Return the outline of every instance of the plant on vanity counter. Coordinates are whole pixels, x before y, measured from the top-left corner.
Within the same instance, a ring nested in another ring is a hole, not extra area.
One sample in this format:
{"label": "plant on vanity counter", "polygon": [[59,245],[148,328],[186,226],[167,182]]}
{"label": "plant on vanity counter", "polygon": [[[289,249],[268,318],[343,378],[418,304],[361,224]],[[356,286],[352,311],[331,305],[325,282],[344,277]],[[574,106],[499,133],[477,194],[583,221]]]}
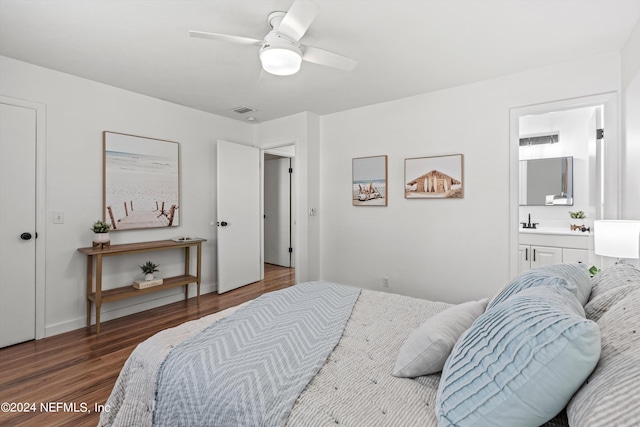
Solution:
{"label": "plant on vanity counter", "polygon": [[569,214],[571,218],[578,219],[584,219],[587,217],[585,213],[583,211],[579,211],[573,212],[569,211]]}

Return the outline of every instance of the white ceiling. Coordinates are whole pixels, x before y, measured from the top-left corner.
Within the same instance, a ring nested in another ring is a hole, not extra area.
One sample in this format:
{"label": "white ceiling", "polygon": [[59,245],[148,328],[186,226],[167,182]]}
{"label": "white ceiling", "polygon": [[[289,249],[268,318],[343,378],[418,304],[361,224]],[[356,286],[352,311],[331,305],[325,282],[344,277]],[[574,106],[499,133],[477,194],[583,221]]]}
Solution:
{"label": "white ceiling", "polygon": [[[357,59],[359,63],[354,71],[346,72],[304,62],[300,73],[289,77],[276,77],[261,71],[257,48],[189,37],[187,31],[194,30],[230,34],[262,39],[269,30],[267,16],[271,11],[288,9],[294,0],[0,0],[0,54],[9,57],[234,119],[246,120],[249,115],[263,122],[307,110],[322,115],[523,71],[552,64],[620,50],[640,16],[640,0],[313,0],[321,6],[318,15],[301,42]],[[258,111],[241,116],[229,110],[239,106],[248,106]]]}

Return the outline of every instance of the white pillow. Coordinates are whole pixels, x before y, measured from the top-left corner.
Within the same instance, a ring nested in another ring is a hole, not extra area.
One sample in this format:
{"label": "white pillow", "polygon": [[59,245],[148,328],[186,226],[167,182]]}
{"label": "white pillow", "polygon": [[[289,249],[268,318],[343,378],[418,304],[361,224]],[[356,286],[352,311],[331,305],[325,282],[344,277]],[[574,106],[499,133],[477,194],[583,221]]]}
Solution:
{"label": "white pillow", "polygon": [[430,318],[417,328],[412,331],[400,349],[393,373],[394,376],[409,378],[436,373],[442,370],[446,360],[458,339],[484,311],[488,302],[488,298],[483,300],[466,302],[446,309]]}

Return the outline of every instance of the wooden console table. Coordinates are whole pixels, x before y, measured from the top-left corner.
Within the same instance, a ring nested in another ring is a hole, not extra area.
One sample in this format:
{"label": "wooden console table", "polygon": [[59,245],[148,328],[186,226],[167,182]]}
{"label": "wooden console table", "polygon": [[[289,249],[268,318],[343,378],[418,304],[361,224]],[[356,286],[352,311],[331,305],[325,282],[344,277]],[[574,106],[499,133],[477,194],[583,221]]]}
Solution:
{"label": "wooden console table", "polygon": [[[195,282],[197,286],[197,302],[199,303],[201,276],[201,246],[205,239],[196,239],[177,242],[172,240],[166,240],[114,245],[107,248],[94,247],[78,248],[79,252],[87,255],[86,282],[87,306],[87,326],[90,326],[91,314],[91,304],[94,303],[96,308],[96,333],[100,333],[100,313],[102,303],[128,298],[179,286],[185,286],[185,300],[188,299],[188,285]],[[137,289],[132,285],[102,291],[102,257],[126,255],[136,253],[165,250],[177,248],[184,248],[185,258],[185,266],[184,275],[164,278],[162,285],[141,289]],[[190,249],[193,245],[197,247],[197,271],[195,276],[190,274]],[[95,276],[95,293],[92,289]]]}

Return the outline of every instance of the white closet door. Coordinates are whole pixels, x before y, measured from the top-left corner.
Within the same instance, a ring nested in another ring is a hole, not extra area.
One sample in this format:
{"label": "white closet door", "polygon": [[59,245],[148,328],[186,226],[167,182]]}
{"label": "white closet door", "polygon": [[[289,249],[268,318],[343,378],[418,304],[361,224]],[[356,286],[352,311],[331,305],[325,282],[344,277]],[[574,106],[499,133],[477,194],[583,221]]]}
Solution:
{"label": "white closet door", "polygon": [[35,215],[36,191],[36,111],[32,109],[0,103],[0,203],[3,213],[0,223],[0,347],[35,339],[35,317],[36,219]]}

